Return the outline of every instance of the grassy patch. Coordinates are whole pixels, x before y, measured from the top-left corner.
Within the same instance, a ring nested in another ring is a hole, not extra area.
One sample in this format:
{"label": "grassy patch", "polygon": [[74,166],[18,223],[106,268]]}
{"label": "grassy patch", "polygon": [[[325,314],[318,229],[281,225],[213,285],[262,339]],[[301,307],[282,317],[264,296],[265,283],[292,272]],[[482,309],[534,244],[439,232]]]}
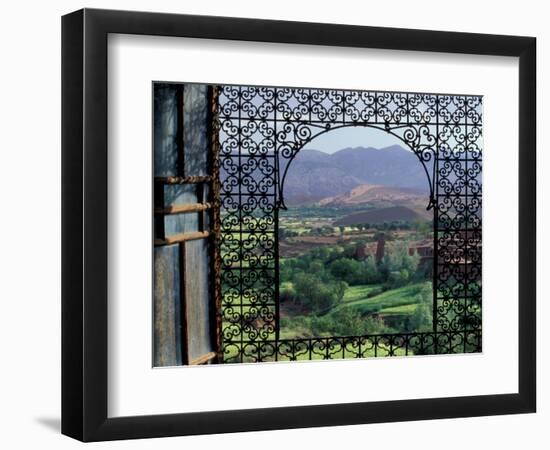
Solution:
{"label": "grassy patch", "polygon": [[[370,298],[364,297],[368,294],[368,289],[358,289],[371,286],[355,286],[348,289],[354,289],[349,295],[350,300],[336,308],[346,308],[351,307],[357,310],[363,314],[376,313],[388,308],[402,307],[408,305],[415,305],[419,302],[418,295],[423,283],[416,283],[399,288],[390,290]],[[344,300],[348,292],[344,296]]]}
{"label": "grassy patch", "polygon": [[417,303],[403,305],[386,308],[385,308],[379,311],[382,314],[413,314],[417,307]]}
{"label": "grassy patch", "polygon": [[369,285],[362,285],[350,286],[346,291],[343,298],[343,303],[348,303],[355,302],[367,299],[369,294],[373,291],[382,287],[378,284],[371,284]]}

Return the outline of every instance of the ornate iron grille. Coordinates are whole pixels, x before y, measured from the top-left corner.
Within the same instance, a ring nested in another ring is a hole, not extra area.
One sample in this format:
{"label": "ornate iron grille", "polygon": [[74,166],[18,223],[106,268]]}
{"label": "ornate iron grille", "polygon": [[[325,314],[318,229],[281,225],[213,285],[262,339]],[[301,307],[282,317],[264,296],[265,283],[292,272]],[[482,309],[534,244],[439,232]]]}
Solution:
{"label": "ornate iron grille", "polygon": [[[224,362],[258,362],[262,361],[477,352],[481,351],[481,225],[482,97],[457,95],[242,86],[220,86],[218,102],[219,163],[221,176],[220,195],[221,303],[220,314]],[[311,140],[334,129],[351,126],[372,127],[391,134],[399,139],[413,151],[426,172],[429,194],[426,206],[434,212],[433,331],[426,333],[408,333],[304,339],[279,339],[279,286],[278,213],[280,208],[285,208],[283,190],[285,176],[294,157]]]}

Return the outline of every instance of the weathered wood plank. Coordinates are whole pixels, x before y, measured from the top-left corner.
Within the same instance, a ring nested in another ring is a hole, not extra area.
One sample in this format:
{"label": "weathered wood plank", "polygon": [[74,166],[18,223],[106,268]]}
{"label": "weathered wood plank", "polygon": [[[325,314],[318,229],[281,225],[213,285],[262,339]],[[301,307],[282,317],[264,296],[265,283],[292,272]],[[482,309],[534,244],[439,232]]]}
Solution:
{"label": "weathered wood plank", "polygon": [[153,360],[155,367],[182,365],[181,332],[181,325],[179,257],[178,246],[167,246],[154,249],[154,327]]}
{"label": "weathered wood plank", "polygon": [[211,176],[189,176],[185,177],[173,176],[169,176],[167,177],[155,177],[155,183],[172,185],[170,184],[188,184],[209,183],[213,180]]}
{"label": "weathered wood plank", "polygon": [[188,349],[187,349],[189,361],[193,361],[210,352],[215,351],[211,337],[210,309],[209,256],[209,244],[206,240],[186,242],[185,283],[185,300],[187,323]]}
{"label": "weathered wood plank", "polygon": [[[205,203],[197,197],[197,185],[164,185],[165,195],[165,199],[164,208],[169,208],[175,205],[183,205],[188,204]],[[203,231],[199,227],[199,218],[197,213],[190,213],[186,214],[182,214],[168,215],[164,217],[165,225],[165,236],[182,233]]]}
{"label": "weathered wood plank", "polygon": [[181,242],[205,239],[210,236],[210,231],[204,231],[202,232],[195,232],[175,234],[167,237],[163,240],[159,239],[155,239],[154,243],[156,247],[157,246],[164,246]]}
{"label": "weathered wood plank", "polygon": [[210,175],[209,164],[209,122],[208,124],[209,113],[208,86],[196,84],[186,84],[184,90],[183,105],[183,134],[185,161],[185,176],[203,176]]}
{"label": "weathered wood plank", "polygon": [[173,84],[156,83],[153,85],[154,105],[154,118],[153,122],[154,128],[154,137],[153,141],[154,149],[154,174],[159,177],[174,176],[178,175],[176,171],[178,158],[178,119],[181,115],[178,113],[177,96],[177,86]]}
{"label": "weathered wood plank", "polygon": [[163,208],[155,208],[155,214],[174,214],[194,212],[199,212],[211,209],[212,205],[209,203],[190,203],[188,204],[178,204]]}
{"label": "weathered wood plank", "polygon": [[199,365],[204,364],[216,358],[217,354],[214,352],[210,352],[197,358],[193,360],[189,361],[189,365]]}

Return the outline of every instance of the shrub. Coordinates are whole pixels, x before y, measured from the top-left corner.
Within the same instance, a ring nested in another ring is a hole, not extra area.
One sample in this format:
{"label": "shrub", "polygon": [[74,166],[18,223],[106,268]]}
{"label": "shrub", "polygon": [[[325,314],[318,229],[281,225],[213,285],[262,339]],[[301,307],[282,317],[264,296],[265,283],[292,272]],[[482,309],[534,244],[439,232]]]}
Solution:
{"label": "shrub", "polygon": [[432,310],[428,304],[424,303],[417,305],[416,309],[410,320],[411,331],[423,332],[424,331],[430,331],[432,328]]}
{"label": "shrub", "polygon": [[292,283],[282,283],[279,289],[279,295],[280,301],[285,303],[288,302],[295,302],[296,300],[296,292]]}
{"label": "shrub", "polygon": [[320,278],[315,275],[306,273],[300,273],[294,277],[294,288],[297,300],[306,308],[315,313],[325,312],[332,307],[342,299],[345,288],[338,283],[334,283],[325,284]]}

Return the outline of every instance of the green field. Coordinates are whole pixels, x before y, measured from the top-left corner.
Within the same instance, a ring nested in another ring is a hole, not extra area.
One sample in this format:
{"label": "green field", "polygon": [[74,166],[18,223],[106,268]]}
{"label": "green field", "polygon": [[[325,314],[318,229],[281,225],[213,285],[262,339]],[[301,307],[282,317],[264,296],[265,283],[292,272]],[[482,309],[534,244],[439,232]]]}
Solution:
{"label": "green field", "polygon": [[381,288],[382,284],[373,284],[371,285],[364,285],[350,286],[346,291],[343,298],[343,303],[349,304],[354,303],[359,301],[363,301],[368,299],[368,295],[374,291]]}
{"label": "green field", "polygon": [[280,338],[285,339],[329,336],[332,334],[323,332],[315,333],[315,321],[336,322],[346,318],[346,313],[351,313],[351,321],[361,317],[365,320],[370,317],[379,320],[383,318],[390,319],[402,319],[413,316],[419,306],[424,302],[421,292],[431,289],[431,282],[418,282],[399,288],[384,290],[381,284],[351,286],[346,289],[342,302],[319,317],[312,317],[296,315],[284,318],[281,325]]}
{"label": "green field", "polygon": [[394,314],[398,315],[409,314],[413,314],[415,311],[417,307],[417,303],[412,303],[410,304],[390,307],[382,309],[379,311],[381,314],[388,315]]}
{"label": "green field", "polygon": [[369,298],[368,293],[380,288],[380,285],[362,285],[349,287],[344,294],[343,304],[336,307],[335,310],[346,308],[353,308],[363,314],[368,314],[386,312],[391,312],[395,313],[399,311],[397,308],[403,308],[400,313],[411,313],[415,311],[415,306],[421,301],[418,297],[424,283],[416,283],[395,289],[391,289]]}

